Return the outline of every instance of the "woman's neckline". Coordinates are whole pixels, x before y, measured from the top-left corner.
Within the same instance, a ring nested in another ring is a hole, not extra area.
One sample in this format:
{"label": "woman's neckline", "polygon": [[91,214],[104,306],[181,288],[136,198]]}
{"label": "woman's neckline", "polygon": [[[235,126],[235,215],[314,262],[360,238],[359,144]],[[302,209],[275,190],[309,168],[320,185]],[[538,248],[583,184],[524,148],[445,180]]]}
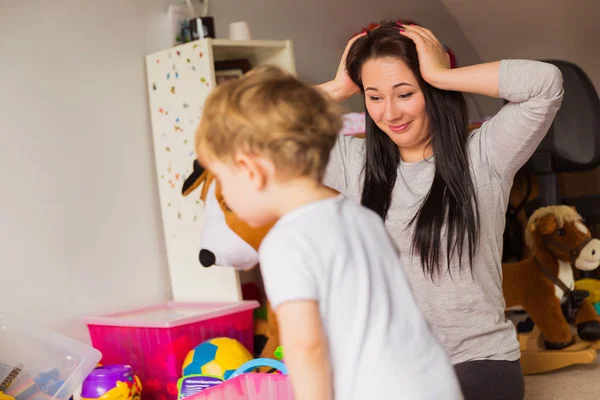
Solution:
{"label": "woman's neckline", "polygon": [[407,168],[411,168],[422,165],[424,163],[430,162],[434,160],[433,154],[434,156],[433,150],[430,143],[418,150],[411,150],[408,158],[415,160],[413,161],[406,161],[402,159],[402,153],[400,150],[400,160],[401,158],[400,164],[404,164]]}
{"label": "woman's neckline", "polygon": [[434,156],[433,154],[418,161],[408,162],[401,160],[399,164],[401,168],[408,168],[410,169],[418,167],[426,163],[430,163],[434,161]]}

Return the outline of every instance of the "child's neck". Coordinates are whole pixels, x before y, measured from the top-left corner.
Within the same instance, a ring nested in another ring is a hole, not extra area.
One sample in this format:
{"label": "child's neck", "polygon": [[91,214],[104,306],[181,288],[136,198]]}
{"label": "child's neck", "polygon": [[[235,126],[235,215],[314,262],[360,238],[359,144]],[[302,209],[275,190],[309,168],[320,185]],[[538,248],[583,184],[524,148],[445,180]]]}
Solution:
{"label": "child's neck", "polygon": [[329,198],[336,197],[339,193],[321,184],[310,178],[304,177],[290,180],[284,183],[278,182],[274,188],[274,199],[278,218],[296,209],[311,203]]}

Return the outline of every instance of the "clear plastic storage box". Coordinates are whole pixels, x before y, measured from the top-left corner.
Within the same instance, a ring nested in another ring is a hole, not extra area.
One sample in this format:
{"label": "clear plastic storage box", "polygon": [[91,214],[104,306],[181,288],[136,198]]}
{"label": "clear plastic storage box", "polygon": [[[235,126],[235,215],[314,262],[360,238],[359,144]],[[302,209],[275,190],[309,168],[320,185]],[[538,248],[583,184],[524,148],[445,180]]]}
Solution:
{"label": "clear plastic storage box", "polygon": [[94,369],[101,357],[100,352],[91,347],[45,328],[41,327],[12,314],[0,314],[0,391],[19,400],[55,399],[68,400],[75,392],[90,372]]}

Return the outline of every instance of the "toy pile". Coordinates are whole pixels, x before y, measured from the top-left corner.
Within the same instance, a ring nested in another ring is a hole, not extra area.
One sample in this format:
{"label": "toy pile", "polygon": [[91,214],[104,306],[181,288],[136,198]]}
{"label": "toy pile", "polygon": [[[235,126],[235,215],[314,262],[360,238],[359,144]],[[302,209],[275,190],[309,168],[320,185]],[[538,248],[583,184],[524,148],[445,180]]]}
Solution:
{"label": "toy pile", "polygon": [[[289,398],[273,392],[273,390],[288,393],[291,397],[291,389],[287,377],[287,369],[282,361],[283,352],[280,347],[274,355],[280,359],[260,358],[254,359],[250,353],[241,343],[234,339],[224,338],[214,338],[200,344],[188,353],[182,367],[182,377],[178,382],[178,399],[190,398],[195,400],[203,398],[218,399],[216,398],[231,399],[240,398],[257,400],[274,398],[281,399]],[[252,371],[264,366],[272,368],[266,373],[252,373]],[[279,385],[261,384],[265,382],[273,382],[273,374],[280,375],[276,379]],[[256,385],[249,386],[242,384],[248,381],[253,381]],[[241,397],[231,397],[231,389]]]}

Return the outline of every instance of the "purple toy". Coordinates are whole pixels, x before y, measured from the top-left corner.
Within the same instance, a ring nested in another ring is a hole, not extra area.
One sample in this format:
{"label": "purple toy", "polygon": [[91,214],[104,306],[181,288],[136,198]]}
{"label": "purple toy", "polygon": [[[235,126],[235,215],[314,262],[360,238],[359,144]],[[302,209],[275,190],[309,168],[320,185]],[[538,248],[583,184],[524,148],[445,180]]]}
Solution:
{"label": "purple toy", "polygon": [[135,387],[135,380],[132,367],[128,365],[109,365],[105,366],[101,366],[94,369],[83,382],[81,397],[83,399],[97,399],[104,395],[111,390],[117,388],[117,382],[121,382],[126,383],[129,388]]}

